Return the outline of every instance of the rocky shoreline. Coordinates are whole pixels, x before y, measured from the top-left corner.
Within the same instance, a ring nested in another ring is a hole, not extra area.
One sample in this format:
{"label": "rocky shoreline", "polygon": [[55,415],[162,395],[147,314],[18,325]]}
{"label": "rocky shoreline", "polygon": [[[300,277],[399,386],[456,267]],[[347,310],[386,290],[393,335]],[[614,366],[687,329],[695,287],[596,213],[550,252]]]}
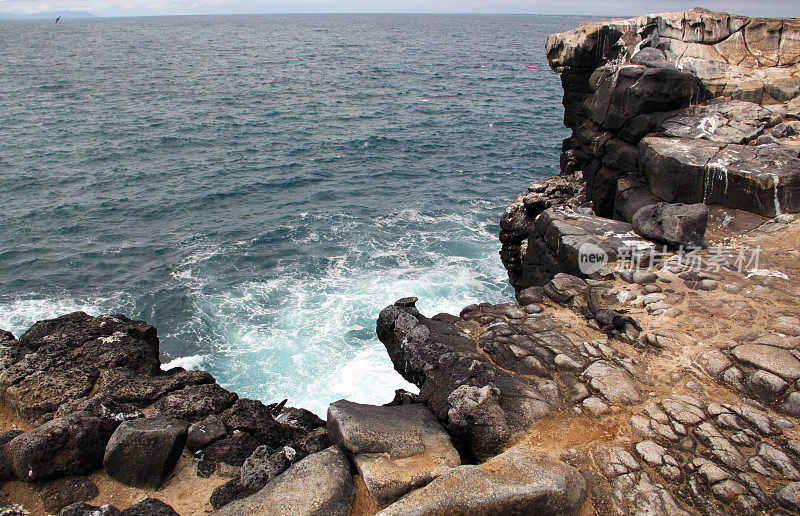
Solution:
{"label": "rocky shoreline", "polygon": [[[800,223],[792,213],[800,209],[800,21],[749,18],[697,10],[588,24],[548,39],[548,58],[564,84],[565,123],[574,133],[563,145],[562,175],[530,185],[507,209],[501,222],[501,257],[517,294],[517,304],[475,304],[453,314],[422,315],[414,298],[402,298],[379,313],[376,330],[397,371],[420,389],[419,395],[401,391],[384,407],[341,401],[331,404],[325,421],[303,409],[239,398],[204,371],[162,370],[156,328],[120,315],[91,316],[78,312],[38,323],[19,337],[0,331],[0,503],[0,514],[122,515],[217,514],[401,515],[432,514],[799,514],[800,502]],[[605,257],[597,266],[585,267],[586,248]]]}

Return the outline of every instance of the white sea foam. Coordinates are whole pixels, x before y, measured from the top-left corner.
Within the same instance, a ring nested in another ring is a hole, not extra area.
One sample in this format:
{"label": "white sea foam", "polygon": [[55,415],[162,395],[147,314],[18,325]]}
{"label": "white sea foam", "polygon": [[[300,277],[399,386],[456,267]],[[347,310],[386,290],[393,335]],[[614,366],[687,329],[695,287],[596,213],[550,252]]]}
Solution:
{"label": "white sea foam", "polygon": [[166,371],[176,367],[181,367],[187,370],[196,370],[200,369],[206,359],[206,355],[198,355],[189,356],[176,358],[168,362],[161,364],[161,369]]}
{"label": "white sea foam", "polygon": [[213,325],[203,366],[216,375],[221,384],[243,396],[271,402],[289,397],[289,403],[324,415],[330,402],[343,398],[369,403],[385,403],[391,400],[396,389],[416,390],[395,371],[383,345],[376,339],[375,324],[380,310],[402,296],[419,296],[418,308],[428,316],[442,312],[455,313],[468,304],[482,301],[501,302],[512,299],[506,273],[497,257],[496,235],[478,216],[447,214],[438,217],[410,209],[368,221],[377,232],[362,228],[354,221],[336,218],[329,230],[347,245],[344,253],[327,257],[327,267],[316,272],[303,269],[301,257],[278,268],[271,277],[252,281],[217,292],[213,292],[214,270],[201,271],[193,264],[191,277],[179,272],[172,277],[191,288],[199,320]]}
{"label": "white sea foam", "polygon": [[[304,256],[283,262],[267,277],[234,285],[217,283],[220,261],[211,259],[250,246],[253,242],[237,242],[228,250],[201,240],[193,241],[171,276],[172,286],[189,295],[188,319],[157,323],[149,313],[152,301],[145,299],[140,317],[158,325],[163,349],[171,355],[161,367],[203,368],[213,373],[223,385],[243,396],[270,402],[288,398],[293,406],[304,406],[323,416],[330,402],[343,398],[366,403],[387,403],[398,389],[417,390],[395,371],[383,345],[376,339],[375,324],[380,310],[402,296],[419,296],[418,308],[428,316],[442,312],[455,313],[468,304],[484,301],[503,302],[513,299],[505,271],[497,257],[496,228],[488,221],[498,218],[472,213],[447,213],[436,215],[409,209],[361,222],[344,216],[312,214],[304,216],[315,227],[304,235],[317,235],[323,243],[336,234],[341,252],[327,257],[321,270],[310,270]],[[19,335],[37,321],[81,310],[93,315],[120,310],[131,316],[141,301],[133,302],[125,295],[88,299],[50,298],[19,299],[0,305],[0,327]],[[473,211],[494,210],[495,206],[479,205]]]}
{"label": "white sea foam", "polygon": [[0,328],[11,332],[18,337],[37,321],[54,318],[66,314],[78,311],[82,311],[95,316],[105,312],[112,311],[114,307],[119,305],[119,298],[97,298],[84,300],[64,298],[30,298],[28,299],[16,299],[7,303],[0,303]]}

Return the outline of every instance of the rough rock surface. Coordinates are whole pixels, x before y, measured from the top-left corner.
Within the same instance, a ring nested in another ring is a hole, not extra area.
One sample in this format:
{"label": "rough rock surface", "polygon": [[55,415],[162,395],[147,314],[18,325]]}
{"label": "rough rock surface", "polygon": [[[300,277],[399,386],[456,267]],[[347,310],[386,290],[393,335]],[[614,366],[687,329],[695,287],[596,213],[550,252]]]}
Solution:
{"label": "rough rock surface", "polygon": [[[630,247],[643,248],[651,245],[634,233],[634,229],[628,222],[602,218],[568,208],[552,207],[536,215],[534,224],[529,228],[504,224],[504,250],[500,253],[510,257],[516,254],[518,258],[513,267],[509,267],[510,262],[506,259],[506,266],[513,277],[513,284],[520,290],[535,285],[544,285],[560,272],[584,277],[581,261],[581,253],[588,245],[603,253],[608,261],[616,261],[619,257],[619,250]],[[512,204],[507,210],[518,209],[518,204]],[[520,246],[525,241],[524,251]]]}
{"label": "rough rock surface", "polygon": [[170,393],[158,400],[153,410],[154,415],[167,418],[182,419],[191,423],[198,421],[212,414],[219,414],[232,405],[238,399],[237,395],[224,389],[217,384],[211,384],[191,385]]}
{"label": "rough rock surface", "polygon": [[188,425],[185,421],[156,418],[148,418],[123,422],[112,435],[106,447],[103,462],[106,472],[112,477],[127,485],[147,488],[158,489],[171,473],[179,458],[185,445]]}
{"label": "rough rock surface", "polygon": [[92,499],[98,495],[98,489],[95,483],[86,477],[80,476],[74,476],[45,482],[37,486],[36,491],[40,499],[45,510],[54,514],[58,513],[66,506]]}
{"label": "rough rock surface", "polygon": [[334,446],[305,458],[278,476],[257,493],[229,504],[211,514],[222,516],[243,516],[264,514],[293,516],[314,515],[346,516],[352,507],[355,490],[348,460],[342,451]]}
{"label": "rough rock surface", "polygon": [[101,506],[97,506],[82,502],[79,502],[63,508],[59,514],[59,516],[121,516],[122,511],[113,506],[108,504]]}
{"label": "rough rock surface", "polygon": [[7,446],[10,441],[24,432],[20,430],[8,430],[0,433],[0,482],[4,482],[14,477],[10,452]]}
{"label": "rough rock surface", "polygon": [[186,371],[179,369],[152,376],[143,376],[125,368],[113,368],[105,371],[100,375],[97,385],[97,390],[112,400],[134,404],[138,406],[147,406],[169,393],[191,385],[208,384],[214,383],[214,377],[205,371]]}
{"label": "rough rock surface", "polygon": [[224,506],[234,500],[240,499],[255,493],[292,465],[309,455],[322,451],[331,445],[325,428],[317,428],[307,434],[287,443],[278,449],[274,449],[267,445],[258,446],[242,463],[235,477],[228,482],[214,489],[210,500],[212,507],[217,508]]}
{"label": "rough rock surface", "polygon": [[160,500],[153,498],[148,498],[140,502],[129,507],[121,512],[121,516],[179,516],[172,507]]}
{"label": "rough rock surface", "polygon": [[12,469],[18,478],[30,481],[51,479],[63,476],[88,474],[101,466],[106,445],[112,434],[115,427],[110,420],[98,418],[86,413],[75,413],[62,418],[58,418],[17,436],[8,443],[7,448],[11,458]]}
{"label": "rough rock surface", "polygon": [[191,451],[195,452],[205,447],[213,442],[225,437],[227,434],[227,430],[221,417],[215,414],[212,414],[190,426],[188,430],[187,441],[186,445]]}
{"label": "rough rock surface", "polygon": [[369,493],[381,507],[388,505],[410,491],[425,485],[435,478],[461,463],[458,452],[453,446],[449,436],[437,421],[429,409],[419,404],[379,407],[341,400],[329,405],[327,431],[332,443],[338,445],[352,456],[356,467]]}
{"label": "rough rock surface", "polygon": [[438,514],[511,514],[566,515],[577,514],[587,494],[587,483],[579,472],[566,464],[532,452],[529,448],[514,447],[479,466],[460,466],[442,475],[426,486],[411,493],[378,513],[380,516]]}
{"label": "rough rock surface", "polygon": [[[148,324],[119,315],[94,317],[79,312],[35,324],[17,340],[11,333],[0,331],[0,396],[12,412],[33,424],[30,431],[10,430],[0,434],[0,475],[3,481],[16,477],[23,481],[41,483],[43,499],[53,513],[68,503],[67,514],[93,514],[96,508],[78,501],[93,497],[68,498],[84,492],[83,484],[57,491],[46,486],[68,486],[70,481],[105,467],[104,473],[145,492],[159,487],[168,478],[184,450],[189,423],[194,423],[191,447],[196,453],[198,475],[208,477],[218,470],[248,488],[244,491],[228,488],[225,502],[254,493],[295,461],[330,446],[322,419],[305,410],[286,406],[286,401],[270,405],[241,398],[217,385],[212,375],[204,371],[160,370],[157,330]],[[131,514],[174,513],[152,501],[126,511]],[[283,450],[290,459],[270,470],[268,458]],[[260,447],[267,452],[259,463],[253,452]],[[120,514],[109,507],[100,513]]]}

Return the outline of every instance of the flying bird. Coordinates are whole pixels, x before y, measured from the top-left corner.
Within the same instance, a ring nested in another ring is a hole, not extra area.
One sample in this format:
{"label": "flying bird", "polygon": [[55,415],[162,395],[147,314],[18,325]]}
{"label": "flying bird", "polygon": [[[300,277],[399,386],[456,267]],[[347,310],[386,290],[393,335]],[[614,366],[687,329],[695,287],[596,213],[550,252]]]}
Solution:
{"label": "flying bird", "polygon": [[59,17],[55,20],[56,25],[58,23],[61,18],[61,16],[57,16]]}

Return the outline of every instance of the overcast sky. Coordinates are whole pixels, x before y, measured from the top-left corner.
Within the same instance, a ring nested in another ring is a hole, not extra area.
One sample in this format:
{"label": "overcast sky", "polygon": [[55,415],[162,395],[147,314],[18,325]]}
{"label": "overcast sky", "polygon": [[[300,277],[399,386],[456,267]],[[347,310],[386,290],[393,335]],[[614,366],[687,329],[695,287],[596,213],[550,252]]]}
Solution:
{"label": "overcast sky", "polygon": [[174,14],[263,13],[294,13],[389,12],[435,13],[497,13],[593,15],[606,16],[637,15],[651,12],[678,11],[691,8],[699,4],[708,9],[755,16],[800,16],[800,0],[708,0],[704,2],[697,0],[448,0],[427,1],[423,0],[271,0],[266,1],[244,0],[0,0],[0,12],[13,13],[27,13],[43,11],[70,10],[86,11],[101,16],[153,15]]}

